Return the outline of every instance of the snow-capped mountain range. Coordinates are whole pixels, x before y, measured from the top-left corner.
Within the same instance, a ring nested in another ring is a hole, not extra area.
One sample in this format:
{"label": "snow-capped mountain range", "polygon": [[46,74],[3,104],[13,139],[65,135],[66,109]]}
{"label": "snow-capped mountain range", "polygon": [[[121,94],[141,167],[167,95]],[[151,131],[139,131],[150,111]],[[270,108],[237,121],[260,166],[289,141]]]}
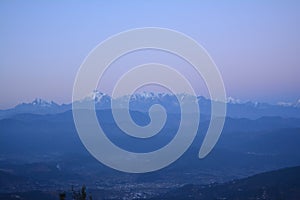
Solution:
{"label": "snow-capped mountain range", "polygon": [[[108,95],[98,91],[94,91],[84,99],[78,102],[73,103],[83,103],[94,100],[96,109],[98,110],[111,108],[111,101],[115,101],[119,108],[125,108],[125,99],[130,98],[130,109],[136,111],[147,112],[152,104],[160,104],[165,108],[167,112],[174,113],[180,112],[179,101],[181,101],[185,98],[189,98],[195,100],[191,95],[185,94],[179,94],[179,99],[178,101],[175,95],[166,93],[150,93],[146,92],[134,94],[130,96],[125,96],[113,99]],[[227,101],[227,114],[229,117],[246,118],[253,118],[253,119],[265,116],[295,117],[300,118],[300,99],[295,103],[288,103],[280,102],[276,105],[249,101],[245,102],[228,96]],[[52,101],[48,101],[38,98],[29,103],[22,103],[10,109],[4,110],[0,110],[0,119],[6,118],[18,114],[26,113],[35,114],[54,114],[68,111],[72,109],[72,104],[62,104],[60,105]],[[199,105],[201,114],[210,115],[210,110],[211,100],[208,99],[202,96],[198,96],[196,100]]]}
{"label": "snow-capped mountain range", "polygon": [[300,98],[296,103],[288,102],[279,102],[276,104],[282,106],[287,107],[298,107],[299,109],[300,105]]}

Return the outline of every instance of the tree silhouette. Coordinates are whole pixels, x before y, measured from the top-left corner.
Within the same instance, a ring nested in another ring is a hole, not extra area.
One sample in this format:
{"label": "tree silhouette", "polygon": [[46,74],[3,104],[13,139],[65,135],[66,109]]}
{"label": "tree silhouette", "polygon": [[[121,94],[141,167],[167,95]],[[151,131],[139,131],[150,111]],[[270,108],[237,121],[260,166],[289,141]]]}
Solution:
{"label": "tree silhouette", "polygon": [[[87,200],[87,196],[86,187],[84,184],[81,189],[81,190],[78,191],[74,190],[74,189],[73,185],[71,189],[72,195],[72,200]],[[61,200],[65,200],[66,198],[66,194],[67,193],[63,192],[59,194],[59,199]],[[90,194],[89,196],[89,200],[92,200],[92,196]]]}
{"label": "tree silhouette", "polygon": [[66,193],[64,192],[60,193],[59,196],[60,200],[65,200],[66,196]]}

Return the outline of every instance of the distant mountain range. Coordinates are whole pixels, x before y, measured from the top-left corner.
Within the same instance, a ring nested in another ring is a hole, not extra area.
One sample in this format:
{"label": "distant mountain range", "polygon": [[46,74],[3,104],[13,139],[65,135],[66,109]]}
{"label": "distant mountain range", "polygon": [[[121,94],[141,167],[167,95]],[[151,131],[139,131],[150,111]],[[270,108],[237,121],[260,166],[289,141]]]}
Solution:
{"label": "distant mountain range", "polygon": [[13,108],[4,110],[0,110],[0,119],[11,117],[18,114],[30,113],[31,114],[52,114],[61,113],[71,109],[71,104],[64,104],[60,105],[52,101],[50,102],[47,101],[42,99],[37,98],[30,103],[23,103],[19,104]]}
{"label": "distant mountain range", "polygon": [[[246,102],[242,102],[231,97],[229,97],[227,101],[227,116],[235,118],[243,118],[256,119],[265,116],[295,117],[300,119],[300,100],[294,104],[281,102],[276,105],[266,103],[252,102],[250,101]],[[174,113],[180,112],[179,102],[175,95],[164,93],[155,94],[153,93],[138,93],[132,95],[130,98],[130,110],[144,112],[148,112],[148,109],[154,104],[160,104],[166,108],[167,112]],[[62,104],[60,105],[52,101],[51,102],[37,98],[30,103],[22,103],[10,109],[0,110],[0,119],[7,118],[17,114],[27,113],[36,114],[55,114],[64,112],[72,109],[72,104]],[[96,110],[111,109],[111,101],[116,101],[119,108],[125,108],[125,99],[129,97],[127,96],[120,97],[116,99],[112,99],[109,95],[96,91],[78,103],[84,104],[86,102],[94,101]],[[196,97],[200,108],[201,114],[206,115],[210,115],[211,100],[201,96]],[[179,100],[191,97],[187,94],[179,94]]]}

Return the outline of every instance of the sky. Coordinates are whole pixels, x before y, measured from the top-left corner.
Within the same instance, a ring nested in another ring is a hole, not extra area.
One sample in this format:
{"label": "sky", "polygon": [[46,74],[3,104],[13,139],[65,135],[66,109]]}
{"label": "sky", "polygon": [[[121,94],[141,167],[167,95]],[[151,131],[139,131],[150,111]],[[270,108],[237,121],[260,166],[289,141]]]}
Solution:
{"label": "sky", "polygon": [[[78,70],[82,62],[92,49],[102,41],[113,35],[129,29],[147,27],[159,27],[172,29],[183,33],[193,38],[206,49],[218,67],[223,78],[227,95],[239,99],[275,103],[279,101],[294,102],[300,98],[300,11],[300,1],[283,0],[249,1],[164,1],[157,0],[149,1],[25,1],[15,1],[1,0],[0,8],[0,109],[10,108],[21,102],[29,102],[37,97],[61,103],[71,103],[73,84]],[[136,59],[140,61],[152,61],[148,58],[164,60],[179,67],[180,62],[168,55],[161,55],[157,52],[136,53]],[[109,92],[112,83],[113,75],[121,71],[113,68],[103,84],[98,87],[105,92]],[[134,56],[121,63],[120,67],[135,63]],[[206,95],[205,88],[199,87],[196,92],[200,95]],[[193,77],[192,82],[199,82]],[[142,59],[146,54],[148,59]],[[187,69],[187,74],[192,72]]]}

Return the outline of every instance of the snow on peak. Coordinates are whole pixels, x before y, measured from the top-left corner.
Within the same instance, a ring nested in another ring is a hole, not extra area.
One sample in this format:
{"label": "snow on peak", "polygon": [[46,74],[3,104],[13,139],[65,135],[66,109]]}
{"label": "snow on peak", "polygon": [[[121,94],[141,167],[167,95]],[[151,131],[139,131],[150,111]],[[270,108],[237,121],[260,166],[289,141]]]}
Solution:
{"label": "snow on peak", "polygon": [[152,92],[145,92],[145,91],[141,93],[138,93],[131,95],[131,98],[134,99],[144,98],[145,99],[151,98],[152,99],[156,97],[156,95]]}
{"label": "snow on peak", "polygon": [[300,99],[298,99],[298,100],[294,105],[294,107],[300,108]]}
{"label": "snow on peak", "polygon": [[92,92],[83,99],[79,101],[83,102],[86,101],[90,101],[101,102],[102,97],[107,96],[106,94],[101,92],[97,90],[95,90]]}
{"label": "snow on peak", "polygon": [[106,95],[106,94],[96,90],[94,91],[93,91],[92,95],[92,99],[97,102],[101,101],[102,97]]}
{"label": "snow on peak", "polygon": [[294,103],[288,102],[278,102],[277,105],[287,107],[293,107],[300,108],[300,99]]}
{"label": "snow on peak", "polygon": [[240,99],[236,99],[230,96],[227,98],[227,103],[236,104],[241,104],[241,100]]}
{"label": "snow on peak", "polygon": [[294,105],[293,104],[289,102],[279,102],[276,104],[280,106],[287,107]]}
{"label": "snow on peak", "polygon": [[31,103],[32,105],[37,106],[48,107],[54,104],[54,102],[53,101],[49,102],[40,98],[38,98],[34,99]]}

